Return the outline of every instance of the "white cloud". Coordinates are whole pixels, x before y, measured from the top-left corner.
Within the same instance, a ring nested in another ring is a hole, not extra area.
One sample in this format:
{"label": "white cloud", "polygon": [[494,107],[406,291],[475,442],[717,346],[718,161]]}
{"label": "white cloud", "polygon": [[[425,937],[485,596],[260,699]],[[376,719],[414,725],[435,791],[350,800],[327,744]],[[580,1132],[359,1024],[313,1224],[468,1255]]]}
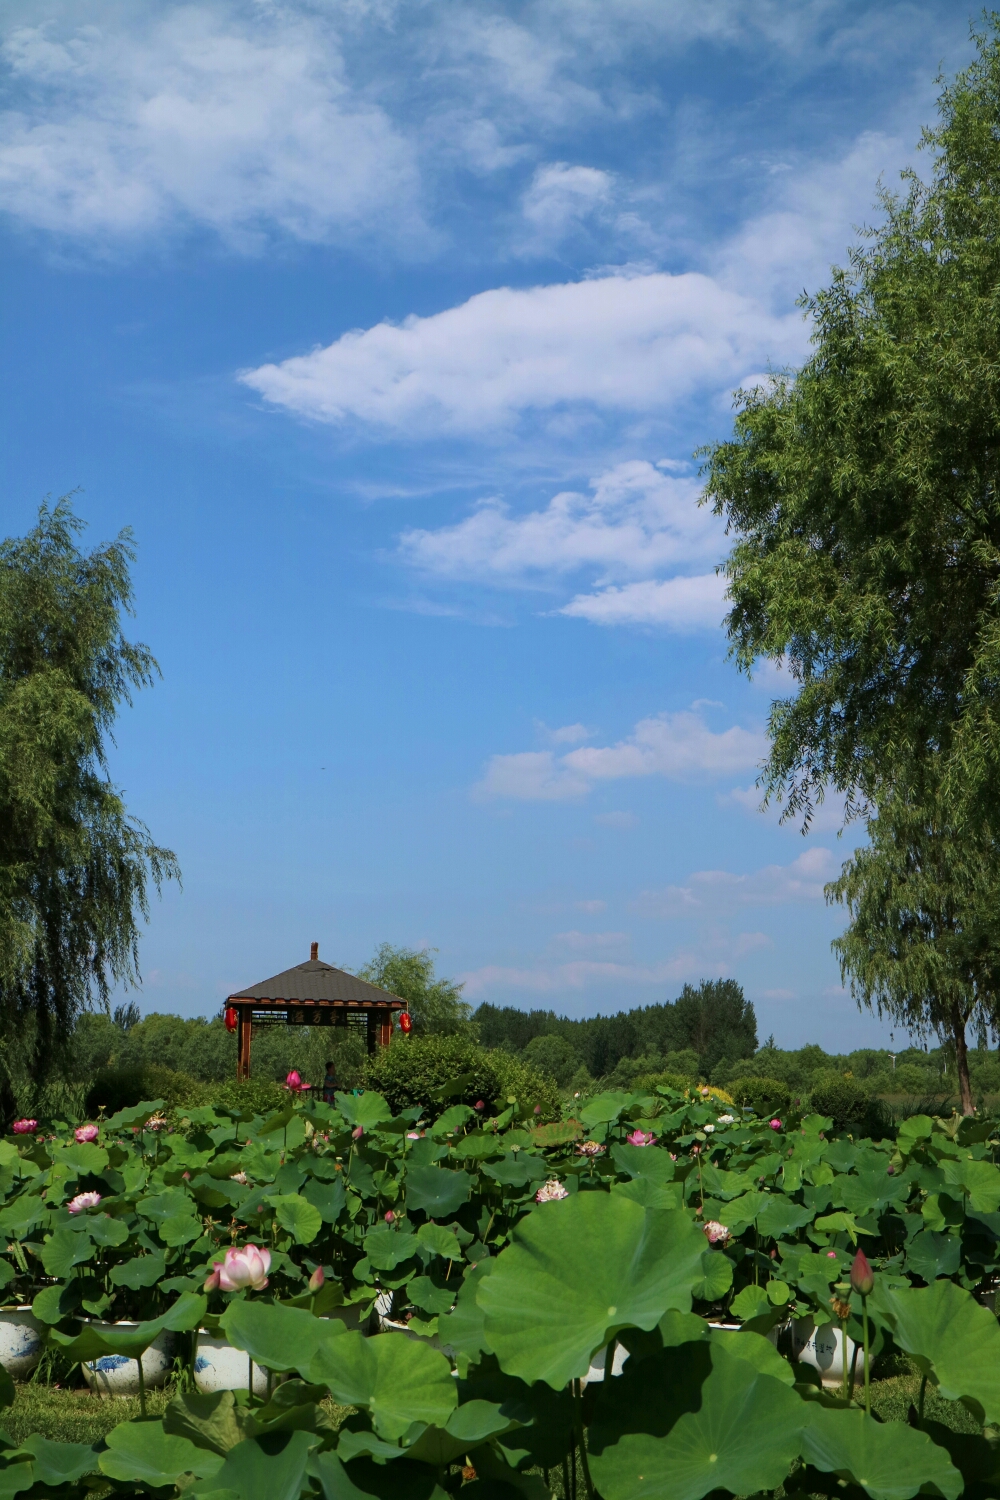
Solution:
{"label": "white cloud", "polygon": [[613,193],[613,180],[610,174],[600,169],[557,162],[538,167],[522,201],[522,212],[533,230],[532,249],[555,245],[570,232],[578,228],[594,212],[606,207],[610,203]]}
{"label": "white cloud", "polygon": [[593,899],[589,900],[582,900],[575,903],[575,908],[588,914],[599,914],[605,910],[607,906],[606,900],[598,899]]}
{"label": "white cloud", "polygon": [[591,737],[591,732],[581,722],[552,729],[539,722],[537,727],[542,735],[552,744],[578,744]]}
{"label": "white cloud", "polygon": [[585,796],[595,782],[636,776],[659,775],[681,782],[701,781],[728,775],[759,763],[767,747],[764,735],[735,725],[718,733],[710,729],[700,711],[686,710],[671,714],[667,713],[640,721],[631,736],[609,747],[583,746],[558,757],[553,751],[524,752],[493,756],[487,764],[483,779],[474,790],[480,798],[500,797],[521,800],[565,800]]}
{"label": "white cloud", "polygon": [[659,413],[703,390],[728,385],[767,355],[782,361],[805,349],[805,331],[799,314],[774,315],[753,299],[697,273],[617,276],[524,289],[498,288],[475,295],[462,304],[439,313],[346,333],[331,345],[244,373],[240,378],[269,402],[302,417],[337,424],[354,420],[416,440],[446,433],[482,434],[503,429],[527,412],[556,414],[567,409],[596,408],[608,412]]}
{"label": "white cloud", "polygon": [[180,224],[205,226],[233,244],[249,248],[263,229],[314,242],[349,240],[377,231],[397,241],[428,243],[417,207],[419,184],[414,150],[377,103],[350,88],[338,37],[328,24],[301,8],[257,6],[251,19],[224,5],[182,5],[140,8],[126,21],[109,7],[90,8],[88,23],[24,25],[8,31],[2,51],[20,106],[0,115],[0,207],[34,227],[97,242],[162,233]]}
{"label": "white cloud", "polygon": [[597,933],[589,933],[573,930],[556,934],[553,939],[555,943],[575,951],[588,951],[613,949],[627,946],[631,936],[625,932],[616,931]]}
{"label": "white cloud", "polygon": [[590,494],[566,490],[555,495],[543,509],[515,515],[500,500],[485,501],[461,522],[432,531],[413,529],[403,533],[399,547],[408,562],[438,576],[494,581],[516,581],[533,576],[567,574],[585,567],[600,568],[605,576],[647,574],[666,567],[688,566],[716,558],[726,543],[721,523],[708,508],[697,505],[701,486],[694,478],[666,474],[644,460],[623,461],[590,481]]}
{"label": "white cloud", "polygon": [[[568,990],[578,990],[598,984],[658,985],[703,975],[706,971],[705,962],[694,954],[684,953],[664,962],[648,965],[626,964],[609,961],[580,959],[560,964],[540,964],[528,967],[512,967],[488,965],[460,976],[466,998],[478,999],[493,991],[516,990],[547,994]],[[723,965],[715,964],[711,969],[712,974],[725,973]]]}
{"label": "white cloud", "polygon": [[712,573],[692,577],[680,576],[665,580],[645,580],[621,586],[611,586],[592,594],[578,595],[558,612],[602,625],[637,625],[664,626],[679,632],[720,627],[727,608],[725,599],[726,581],[722,576]]}
{"label": "white cloud", "polygon": [[823,885],[839,873],[839,863],[828,848],[816,847],[805,851],[788,865],[768,865],[749,875],[738,875],[722,870],[704,870],[692,874],[684,885],[643,892],[635,903],[641,915],[665,919],[707,915],[750,905],[771,905],[823,899]]}

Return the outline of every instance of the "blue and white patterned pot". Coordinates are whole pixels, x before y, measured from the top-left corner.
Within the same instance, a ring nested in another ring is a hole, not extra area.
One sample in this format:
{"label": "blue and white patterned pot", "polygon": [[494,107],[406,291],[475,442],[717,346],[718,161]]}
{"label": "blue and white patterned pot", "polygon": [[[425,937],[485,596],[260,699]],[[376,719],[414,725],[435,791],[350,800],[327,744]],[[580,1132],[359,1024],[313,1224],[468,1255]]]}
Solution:
{"label": "blue and white patterned pot", "polygon": [[0,1312],[0,1363],[16,1381],[23,1379],[38,1365],[44,1344],[44,1327],[33,1315],[29,1305]]}
{"label": "blue and white patterned pot", "polygon": [[[810,1318],[791,1323],[793,1351],[795,1359],[816,1368],[820,1373],[822,1384],[828,1387],[838,1387],[842,1385],[843,1367],[843,1347],[844,1337],[839,1327],[828,1325],[816,1327]],[[855,1367],[856,1384],[863,1380],[863,1353],[859,1352]],[[854,1357],[856,1344],[848,1337],[846,1341],[848,1370]]]}
{"label": "blue and white patterned pot", "polygon": [[[250,1359],[246,1352],[235,1348],[225,1338],[213,1336],[203,1330],[198,1333],[195,1352],[194,1371],[195,1384],[199,1392],[207,1394],[222,1390],[247,1390],[249,1381]],[[265,1368],[255,1363],[253,1367],[253,1391],[255,1396],[264,1397],[267,1392],[268,1373]],[[272,1376],[272,1384],[281,1377]]]}
{"label": "blue and white patterned pot", "polygon": [[[137,1359],[121,1354],[107,1354],[81,1364],[84,1378],[90,1388],[101,1395],[134,1396],[139,1394],[139,1368]],[[147,1390],[163,1385],[172,1364],[174,1335],[163,1331],[142,1354],[143,1381]],[[137,1326],[133,1321],[110,1324],[96,1321],[90,1324],[95,1330],[133,1328]]]}

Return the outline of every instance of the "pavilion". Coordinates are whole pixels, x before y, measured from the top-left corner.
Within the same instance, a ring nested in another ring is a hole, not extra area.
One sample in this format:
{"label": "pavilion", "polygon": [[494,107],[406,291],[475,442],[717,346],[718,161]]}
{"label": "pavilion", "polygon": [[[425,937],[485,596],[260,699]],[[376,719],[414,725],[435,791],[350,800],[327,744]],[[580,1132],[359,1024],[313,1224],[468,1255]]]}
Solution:
{"label": "pavilion", "polygon": [[318,958],[318,943],[313,942],[309,960],[228,997],[225,1016],[227,1028],[237,1033],[237,1079],[249,1079],[252,1035],[255,1027],[276,1024],[346,1027],[364,1025],[369,1053],[391,1041],[395,1013],[406,1010],[405,1001]]}

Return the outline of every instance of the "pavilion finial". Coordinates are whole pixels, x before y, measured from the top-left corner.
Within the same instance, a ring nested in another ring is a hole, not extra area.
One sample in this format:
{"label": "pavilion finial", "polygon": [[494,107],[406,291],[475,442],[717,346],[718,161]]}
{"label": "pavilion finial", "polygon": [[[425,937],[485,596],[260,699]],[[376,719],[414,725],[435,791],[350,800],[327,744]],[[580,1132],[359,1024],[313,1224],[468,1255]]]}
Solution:
{"label": "pavilion finial", "polygon": [[311,942],[310,959],[313,960],[318,960],[319,946],[318,942]]}

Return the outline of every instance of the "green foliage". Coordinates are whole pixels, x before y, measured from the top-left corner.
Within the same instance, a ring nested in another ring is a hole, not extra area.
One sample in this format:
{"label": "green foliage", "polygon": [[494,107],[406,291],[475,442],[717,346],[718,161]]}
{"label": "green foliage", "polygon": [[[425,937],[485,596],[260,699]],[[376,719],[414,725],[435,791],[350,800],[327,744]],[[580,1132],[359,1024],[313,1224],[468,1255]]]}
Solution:
{"label": "green foliage", "polygon": [[462,986],[443,978],[434,978],[434,963],[429,950],[417,951],[394,947],[387,943],[381,945],[371,961],[359,971],[359,977],[405,1000],[413,1022],[414,1035],[421,1036],[434,1034],[449,1035],[468,1033],[471,1007],[461,999]]}
{"label": "green foliage", "polygon": [[395,1112],[413,1106],[435,1114],[444,1103],[456,1101],[473,1108],[482,1100],[487,1115],[504,1109],[508,1096],[515,1096],[522,1107],[531,1108],[538,1102],[547,1113],[557,1110],[558,1100],[555,1084],[518,1059],[504,1052],[488,1052],[467,1037],[455,1036],[396,1037],[389,1048],[380,1049],[369,1061],[366,1076],[368,1085],[384,1094]]}
{"label": "green foliage", "polygon": [[736,1105],[750,1108],[760,1117],[770,1117],[784,1114],[791,1105],[791,1093],[787,1085],[772,1077],[741,1077],[729,1083],[728,1090]]}
{"label": "green foliage", "polygon": [[834,1072],[818,1074],[813,1080],[809,1095],[811,1108],[817,1113],[832,1117],[835,1130],[844,1130],[853,1126],[858,1133],[863,1133],[872,1109],[872,1099],[866,1088],[855,1080],[846,1078]]}
{"label": "green foliage", "polygon": [[[130,566],[134,556],[130,533],[86,555],[76,547],[74,536],[82,527],[65,499],[53,509],[42,506],[36,528],[22,539],[8,539],[0,547],[0,1025],[11,1046],[29,1058],[32,1077],[40,1082],[50,1070],[76,1015],[96,999],[105,1003],[113,985],[136,981],[139,923],[147,915],[147,888],[177,875],[175,856],[154,844],[144,826],[128,816],[119,791],[107,777],[106,746],[121,702],[130,703],[133,689],[150,684],[158,669],[147,648],[124,639],[120,617],[131,608]],[[8,1081],[4,1109],[13,1107]]]}
{"label": "green foliage", "polygon": [[523,1051],[523,1058],[541,1073],[551,1077],[560,1088],[566,1088],[580,1067],[580,1056],[575,1047],[566,1038],[552,1034],[543,1034],[532,1038]]}
{"label": "green foliage", "polygon": [[279,1083],[264,1079],[252,1078],[244,1081],[229,1080],[211,1090],[212,1102],[223,1108],[250,1115],[266,1117],[281,1108],[288,1098]]}
{"label": "green foliage", "polygon": [[175,1108],[196,1106],[211,1102],[212,1090],[192,1077],[158,1065],[146,1065],[133,1068],[114,1068],[98,1071],[85,1096],[85,1111],[95,1119],[101,1107],[110,1115],[150,1098],[161,1098],[167,1107]]}

